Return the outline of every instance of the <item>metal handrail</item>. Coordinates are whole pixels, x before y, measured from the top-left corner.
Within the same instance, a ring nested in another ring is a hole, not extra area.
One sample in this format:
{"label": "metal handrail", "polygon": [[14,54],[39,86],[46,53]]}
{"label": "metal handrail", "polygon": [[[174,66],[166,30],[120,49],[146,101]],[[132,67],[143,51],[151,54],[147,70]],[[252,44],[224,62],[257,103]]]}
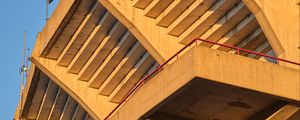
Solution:
{"label": "metal handrail", "polygon": [[178,55],[188,47],[192,45],[194,43],[198,41],[206,42],[212,44],[221,46],[237,50],[237,54],[240,54],[240,51],[246,52],[248,53],[257,55],[265,57],[272,59],[275,59],[277,62],[278,64],[278,61],[281,61],[297,65],[300,65],[300,63],[298,63],[291,61],[287,60],[272,56],[257,52],[245,49],[238,47],[227,45],[215,42],[202,39],[196,38],[198,39],[195,39],[186,45],[177,52],[163,63],[155,69],[148,74],[148,75],[144,77],[140,80],[139,81],[130,91],[116,107],[110,112],[104,120],[109,120],[111,116],[114,112],[120,108],[120,106],[124,104],[129,98],[132,95],[143,85],[145,81],[158,71],[159,71],[168,63],[173,59],[176,57],[178,57]]}

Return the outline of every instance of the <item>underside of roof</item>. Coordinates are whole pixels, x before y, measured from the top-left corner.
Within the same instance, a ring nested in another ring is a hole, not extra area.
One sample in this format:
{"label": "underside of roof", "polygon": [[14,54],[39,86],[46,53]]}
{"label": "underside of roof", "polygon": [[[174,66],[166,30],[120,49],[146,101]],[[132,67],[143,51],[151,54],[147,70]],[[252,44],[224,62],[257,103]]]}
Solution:
{"label": "underside of roof", "polygon": [[[22,113],[22,117],[26,119],[103,119],[107,113],[117,106],[142,78],[148,75],[182,47],[191,41],[197,38],[275,56],[274,52],[264,32],[255,17],[242,0],[130,0],[117,2],[123,10],[118,13],[129,13],[124,15],[118,15],[116,11],[110,9],[114,7],[106,4],[107,0],[65,0],[60,3],[38,38],[32,58],[32,62],[38,66],[30,71],[33,77],[28,87],[29,91],[27,94]],[[207,80],[199,79],[194,80],[165,101],[163,105],[142,117],[154,119],[158,116],[186,116],[181,120],[206,118],[211,119],[216,118],[217,114],[214,110],[225,109],[232,106],[238,106],[247,109],[239,119],[250,118],[253,114],[277,102],[277,99],[266,95],[261,95],[256,92],[232,86],[211,82],[206,84]],[[201,41],[199,45],[227,53],[240,55],[276,64],[277,62],[258,55],[237,51],[233,49],[207,43]],[[263,101],[263,103],[255,103],[250,107],[239,101],[229,101],[233,99],[243,99],[250,101]],[[82,98],[73,92],[77,90],[82,95],[88,94],[93,98]],[[241,109],[229,109],[223,111],[222,115],[229,111],[237,112]],[[199,89],[208,86],[215,86],[215,90]],[[198,109],[202,107],[212,110],[207,113]],[[98,109],[94,102],[107,107]],[[233,93],[234,95],[223,96],[224,92]],[[189,101],[181,98],[191,98],[198,97]],[[186,112],[191,112],[199,114],[194,116]],[[195,95],[194,91],[204,94]],[[84,104],[88,99],[93,102]],[[90,112],[94,109],[100,110]],[[58,81],[68,81],[60,83]],[[205,85],[200,83],[204,81]],[[94,91],[89,93],[86,91]]]}

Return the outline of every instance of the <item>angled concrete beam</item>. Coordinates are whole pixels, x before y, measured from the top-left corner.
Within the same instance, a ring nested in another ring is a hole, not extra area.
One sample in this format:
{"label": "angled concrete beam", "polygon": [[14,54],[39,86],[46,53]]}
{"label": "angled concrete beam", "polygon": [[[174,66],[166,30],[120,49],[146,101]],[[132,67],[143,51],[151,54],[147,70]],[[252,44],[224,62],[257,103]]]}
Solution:
{"label": "angled concrete beam", "polygon": [[68,66],[72,60],[83,44],[87,39],[89,35],[93,30],[96,26],[96,24],[100,19],[101,17],[105,12],[106,11],[104,7],[97,2],[96,2],[89,12],[88,14],[83,21],[70,40],[57,60],[59,62],[56,64],[63,66]]}
{"label": "angled concrete beam", "polygon": [[65,91],[60,88],[59,89],[57,93],[57,97],[56,95],[54,103],[49,114],[48,120],[59,119],[62,112],[63,112],[64,106],[65,105],[67,101],[68,95]]}
{"label": "angled concrete beam", "polygon": [[[97,90],[89,87],[88,86],[87,82],[78,80],[77,75],[68,73],[66,67],[64,67],[56,65],[56,60],[53,60],[34,56],[34,57],[31,58],[32,63],[34,64],[44,73],[59,86],[77,101],[89,114],[89,115],[95,119],[103,119],[107,113],[111,110],[112,110],[115,105],[115,104],[108,101],[107,97],[106,97],[99,95]],[[88,93],[90,94],[85,94]]]}
{"label": "angled concrete beam", "polygon": [[[18,103],[18,106],[14,116],[14,119],[19,119],[20,115],[24,118],[27,118],[27,114],[28,114],[31,103],[33,99],[34,95],[33,93],[34,93],[37,87],[41,72],[40,74],[39,69],[36,68],[34,64],[31,64],[29,69],[28,74],[26,78],[26,84],[23,90],[23,101]],[[22,107],[23,111],[20,111],[20,108]],[[22,105],[20,104],[22,103]]]}
{"label": "angled concrete beam", "polygon": [[266,41],[266,39],[263,32],[262,32],[261,28],[257,28],[255,31],[250,34],[241,42],[236,46],[242,48],[249,50],[252,50],[256,48],[254,47],[256,47],[264,42],[265,39]]}
{"label": "angled concrete beam", "polygon": [[39,75],[37,86],[34,93],[33,98],[30,105],[28,112],[26,116],[27,119],[36,119],[39,111],[39,109],[43,100],[44,95],[46,91],[48,85],[49,79],[45,74],[40,74],[40,77]]}
{"label": "angled concrete beam", "polygon": [[[68,21],[71,20],[72,16],[78,14],[80,10],[81,12],[79,13],[85,14],[88,12],[88,11],[85,13],[85,11],[77,9],[78,8],[83,8],[85,7],[81,7],[85,4],[80,4],[81,0],[68,0],[64,1],[60,1],[53,13],[46,23],[45,27],[43,29],[40,33],[42,44],[43,45],[41,50],[38,54],[43,57],[46,57],[49,52],[50,48],[51,50],[53,46],[57,40],[59,36],[65,28],[72,26],[68,24]],[[79,26],[79,25],[81,21],[80,20],[76,21],[72,21],[73,27],[75,22],[75,26]],[[84,3],[88,2],[92,2],[90,1],[84,1]],[[90,6],[86,6],[89,8],[90,8]],[[56,58],[58,57],[57,55]]]}
{"label": "angled concrete beam", "polygon": [[[300,59],[299,55],[300,53],[299,44],[300,46],[299,35],[300,31],[299,26],[300,24],[299,19],[299,1],[291,0],[279,1],[273,2],[275,1],[262,0],[264,1],[256,0],[242,0],[252,12],[255,16],[257,20],[265,34],[276,55],[282,58],[297,62],[299,63]],[[300,69],[299,66],[286,63],[280,62],[281,65],[285,65],[293,68]]]}
{"label": "angled concrete beam", "polygon": [[70,120],[75,120],[76,116],[78,112],[78,110],[80,106],[80,105],[77,104],[73,115],[72,114],[72,119]]}
{"label": "angled concrete beam", "polygon": [[112,102],[120,102],[131,89],[145,74],[149,69],[153,63],[154,61],[150,54],[149,53],[145,53],[144,55],[136,64],[126,76],[118,85],[109,96],[109,100]]}
{"label": "angled concrete beam", "polygon": [[[258,27],[257,21],[256,21],[254,16],[252,14],[251,16],[246,18],[231,31],[223,38],[225,38],[229,37],[229,39],[228,40],[224,39],[222,39],[219,41],[218,42],[228,45],[236,46],[239,43],[246,37],[254,31],[256,27]],[[220,47],[220,46],[215,49],[226,51],[229,51],[230,49],[231,48]]]}
{"label": "angled concrete beam", "polygon": [[145,16],[153,18],[155,18],[170,5],[174,0],[153,0],[148,6],[145,10],[144,13],[145,11]]}
{"label": "angled concrete beam", "polygon": [[103,40],[114,23],[115,23],[116,19],[107,11],[95,28],[91,34],[89,36],[87,40],[80,49],[68,67],[68,71],[71,73],[78,73],[82,68],[99,45]]}
{"label": "angled concrete beam", "polygon": [[[154,58],[160,63],[164,61],[176,51],[180,49],[183,45],[178,43],[177,37],[176,37],[166,34],[166,29],[159,26],[152,24],[156,24],[155,19],[153,19],[149,17],[145,17],[144,15],[144,11],[133,7],[133,1],[129,1],[109,0],[98,0],[106,9],[118,19],[121,23],[128,28],[128,29],[137,39]],[[164,46],[167,45],[170,47],[161,47]]]}
{"label": "angled concrete beam", "polygon": [[[257,28],[256,30],[251,33],[242,41],[238,44],[235,46],[249,50],[253,50],[254,52],[255,48],[256,48],[261,45],[265,43],[266,39],[265,35],[264,34],[261,29],[262,28]],[[240,50],[240,55],[244,55],[245,56],[249,54],[249,53],[241,51]],[[233,49],[228,52],[230,53],[237,53],[237,50]]]}
{"label": "angled concrete beam", "polygon": [[[95,2],[95,0],[73,0],[71,1],[75,1],[80,5],[75,5],[71,7],[73,8],[69,10],[70,14],[66,16],[66,20],[60,22],[63,24],[67,23],[64,27],[63,25],[62,28],[57,30],[53,37],[50,41],[44,41],[45,39],[49,39],[50,35],[48,35],[48,31],[49,32],[57,29],[51,27],[55,26],[57,23],[61,23],[58,21],[56,21],[57,18],[51,16],[50,20],[48,22],[48,23],[52,22],[50,21],[52,18],[53,19],[52,24],[46,24],[45,29],[41,32],[40,36],[40,40],[44,42],[41,47],[47,45],[42,56],[43,57],[45,57],[53,59],[57,59],[64,49],[68,43],[78,27],[79,27],[82,22]],[[65,2],[67,3],[62,4],[61,8],[59,10],[57,7],[57,13],[59,13],[66,10],[68,11],[68,6],[71,0],[69,0]],[[40,49],[43,50],[43,49],[44,48]],[[73,11],[74,8],[74,13]]]}
{"label": "angled concrete beam", "polygon": [[163,27],[167,27],[182,13],[196,0],[174,0],[174,2],[173,2],[159,15],[156,19],[156,24]]}
{"label": "angled concrete beam", "polygon": [[[265,41],[264,43],[258,46],[257,45],[257,49],[256,47],[254,51],[256,52],[265,53],[269,51],[270,50],[270,46],[268,42],[269,41]],[[257,59],[261,57],[262,56],[258,56],[253,54],[249,54],[246,56],[250,57],[255,58]]]}
{"label": "angled concrete beam", "polygon": [[181,43],[187,43],[191,41],[196,38],[200,37],[203,34],[213,25],[237,3],[240,1],[236,0],[231,0],[227,1],[223,0],[221,0],[217,2],[207,11],[190,26],[189,25],[188,29],[183,32],[179,37]]}
{"label": "angled concrete beam", "polygon": [[88,61],[81,70],[78,74],[80,80],[83,80],[88,81],[96,71],[103,62],[105,59],[113,49],[122,35],[126,32],[126,28],[120,23],[118,22],[116,23],[115,23],[113,27],[109,32],[108,34],[100,44],[95,51]]}
{"label": "angled concrete beam", "polygon": [[43,120],[48,119],[49,115],[50,112],[55,100],[55,96],[57,95],[58,88],[59,88],[55,83],[50,80],[49,81],[48,86],[46,92],[45,92],[43,100],[37,116],[37,119],[39,119]]}
{"label": "angled concrete beam", "polygon": [[[147,81],[144,86],[143,86],[133,95],[126,102],[118,111],[114,113],[110,119],[111,120],[120,120],[125,119],[132,120],[139,119],[146,113],[163,100],[173,93],[179,88],[189,81],[189,80],[194,78],[193,72],[194,74],[193,65],[192,58],[188,56],[188,59],[184,59],[181,57],[178,59],[172,64],[167,67],[166,67],[155,76]],[[132,85],[139,80],[137,77],[133,79],[137,81],[129,82],[125,80],[129,78],[125,78],[120,85],[124,84],[123,81]],[[123,94],[122,92],[118,91],[119,94],[123,96],[125,94],[126,96],[127,92],[125,90]],[[118,101],[119,101],[124,98],[114,99]],[[130,90],[131,86],[127,88]],[[128,77],[131,77],[130,73]],[[132,113],[129,116],[128,113]],[[126,87],[123,88],[119,90],[122,90]],[[155,99],[152,98],[155,96]],[[186,56],[188,55],[184,55],[182,56]],[[151,86],[151,90],[149,89]],[[144,102],[139,102],[142,101]]]}
{"label": "angled concrete beam", "polygon": [[99,90],[99,94],[108,96],[122,80],[128,73],[131,69],[142,56],[145,51],[145,50],[142,45],[138,42],[137,41],[126,54],[124,58],[118,64],[100,87]]}
{"label": "angled concrete beam", "polygon": [[287,104],[287,102],[278,100],[279,101],[276,101],[266,107],[261,110],[256,112],[256,113],[247,119],[251,120],[264,120],[271,116],[273,114],[277,111],[283,107]]}
{"label": "angled concrete beam", "polygon": [[[142,78],[148,75],[158,67],[159,65],[156,61],[155,64],[154,62],[148,71],[147,69],[147,71]],[[155,73],[151,76],[154,76],[158,73]],[[153,77],[148,78],[151,79]]]}
{"label": "angled concrete beam", "polygon": [[112,49],[111,53],[109,53],[110,55],[105,58],[104,61],[96,71],[88,82],[89,86],[89,87],[98,88],[99,88],[102,83],[103,83],[107,76],[111,73],[115,66],[117,66],[117,65],[124,56],[128,50],[134,43],[136,40],[128,31],[121,39],[119,43]]}
{"label": "angled concrete beam", "polygon": [[220,39],[233,28],[245,18],[250,12],[247,7],[242,3],[244,2],[240,2],[235,6],[219,20],[200,37],[202,39],[213,41],[217,41]]}
{"label": "angled concrete beam", "polygon": [[74,114],[72,118],[72,120],[83,120],[85,117],[86,113],[84,109],[79,105],[78,106],[76,109],[76,112]]}
{"label": "angled concrete beam", "polygon": [[287,105],[283,107],[268,118],[265,120],[287,120],[294,114],[298,111],[300,110],[300,108],[296,106],[292,105]]}
{"label": "angled concrete beam", "polygon": [[95,119],[91,118],[87,113],[84,119],[85,120],[93,120]]}
{"label": "angled concrete beam", "polygon": [[78,104],[73,98],[69,96],[66,104],[65,105],[63,112],[60,117],[60,120],[66,120],[66,119],[70,120],[75,112],[76,110],[76,106],[77,108]]}
{"label": "angled concrete beam", "polygon": [[134,1],[133,5],[134,3],[133,7],[140,8],[140,9],[144,9],[154,0],[134,0]]}
{"label": "angled concrete beam", "polygon": [[69,100],[73,98],[69,95],[68,96],[64,105],[63,104],[63,108],[62,112],[59,117],[59,120],[61,120],[63,116],[63,114],[66,114],[64,113],[67,108],[67,105],[70,103],[68,102],[72,100]]}
{"label": "angled concrete beam", "polygon": [[[272,49],[269,43],[267,44],[263,43],[265,44],[261,44],[257,49],[256,47],[255,51],[266,54],[267,53],[271,50],[272,50]],[[255,55],[254,56],[249,54],[248,56],[253,58],[258,59],[262,57],[263,56]]]}
{"label": "angled concrete beam", "polygon": [[171,35],[178,36],[181,34],[191,25],[203,14],[217,1],[215,0],[196,0],[191,6],[187,8],[187,10],[182,13],[167,29],[168,33]]}
{"label": "angled concrete beam", "polygon": [[[217,42],[223,44],[235,46],[243,39],[249,34],[255,30],[255,29],[258,25],[256,21],[254,16],[253,15],[249,15],[251,16],[247,17],[240,23],[230,31],[224,36],[222,36],[224,37]],[[229,48],[222,47],[215,45],[214,45],[207,43],[201,43],[201,45],[213,48],[214,49],[222,50],[224,51],[228,51],[231,49]]]}

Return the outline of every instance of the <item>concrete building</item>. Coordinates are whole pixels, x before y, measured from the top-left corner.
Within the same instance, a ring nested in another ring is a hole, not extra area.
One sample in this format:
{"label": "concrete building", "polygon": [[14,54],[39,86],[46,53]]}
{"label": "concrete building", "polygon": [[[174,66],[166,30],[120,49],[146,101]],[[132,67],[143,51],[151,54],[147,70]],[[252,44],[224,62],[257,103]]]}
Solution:
{"label": "concrete building", "polygon": [[259,120],[263,119],[276,120],[300,120],[300,71],[299,10],[300,4],[299,0],[61,0],[56,9],[41,32],[38,34],[31,58],[31,64],[22,100],[18,106],[14,119],[65,120],[87,120],[91,119],[100,120],[220,120],[241,120],[248,119]]}

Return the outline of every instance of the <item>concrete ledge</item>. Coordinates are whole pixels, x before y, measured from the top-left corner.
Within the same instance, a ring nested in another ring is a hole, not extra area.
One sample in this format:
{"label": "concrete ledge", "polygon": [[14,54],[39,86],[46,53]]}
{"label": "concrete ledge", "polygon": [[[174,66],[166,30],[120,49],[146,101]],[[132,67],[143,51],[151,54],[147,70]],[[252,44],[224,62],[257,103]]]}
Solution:
{"label": "concrete ledge", "polygon": [[159,73],[154,77],[146,82],[144,86],[129,99],[112,117],[111,120],[120,120],[127,119],[129,120],[138,119],[165,99],[174,93],[196,77],[203,78],[222,83],[257,91],[284,98],[290,99],[296,101],[300,101],[299,82],[299,70],[289,68],[270,63],[260,61],[253,59],[220,51],[199,46],[195,46],[188,51],[173,63],[167,66]]}
{"label": "concrete ledge", "polygon": [[260,61],[254,59],[232,54],[201,47],[195,47],[193,50],[194,61],[194,65],[196,76],[202,78],[208,79],[214,81],[232,85],[253,90],[293,100],[300,101],[300,71],[295,69],[290,68],[266,62]]}

